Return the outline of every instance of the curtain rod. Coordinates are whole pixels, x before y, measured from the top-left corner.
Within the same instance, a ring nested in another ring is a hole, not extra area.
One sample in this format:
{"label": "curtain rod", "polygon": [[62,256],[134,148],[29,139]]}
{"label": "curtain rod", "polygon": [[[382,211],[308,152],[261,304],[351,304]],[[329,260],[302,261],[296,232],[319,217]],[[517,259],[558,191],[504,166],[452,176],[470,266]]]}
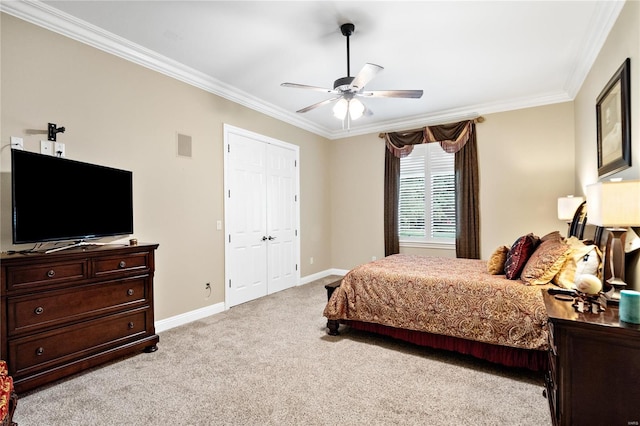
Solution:
{"label": "curtain rod", "polygon": [[[486,120],[483,116],[479,116],[473,119],[474,123],[482,123]],[[386,133],[379,133],[379,138],[383,138],[384,140],[385,134]]]}

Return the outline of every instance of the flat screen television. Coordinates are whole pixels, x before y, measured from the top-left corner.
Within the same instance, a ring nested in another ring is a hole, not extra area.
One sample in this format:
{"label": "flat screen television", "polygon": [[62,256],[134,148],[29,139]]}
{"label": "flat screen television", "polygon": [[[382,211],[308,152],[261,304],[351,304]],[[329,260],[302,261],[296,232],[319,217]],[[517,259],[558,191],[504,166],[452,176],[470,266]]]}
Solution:
{"label": "flat screen television", "polygon": [[68,159],[18,150],[11,150],[13,244],[59,241],[73,241],[77,242],[104,237],[133,234],[133,191],[132,172]]}

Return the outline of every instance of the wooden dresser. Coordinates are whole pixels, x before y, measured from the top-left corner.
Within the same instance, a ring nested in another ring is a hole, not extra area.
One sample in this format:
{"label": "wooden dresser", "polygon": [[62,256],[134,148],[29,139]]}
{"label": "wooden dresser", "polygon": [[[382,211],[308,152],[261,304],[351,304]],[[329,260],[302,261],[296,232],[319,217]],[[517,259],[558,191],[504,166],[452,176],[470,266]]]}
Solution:
{"label": "wooden dresser", "polygon": [[549,370],[546,376],[546,392],[554,425],[640,425],[640,325],[620,323],[617,306],[609,306],[605,312],[598,314],[578,314],[569,301],[559,301],[543,290],[543,295],[549,319]]}
{"label": "wooden dresser", "polygon": [[154,254],[157,244],[146,244],[134,246],[90,246],[46,254],[2,254],[0,261],[1,272],[0,337],[0,357],[7,362],[18,393],[31,389],[108,361],[145,350],[151,352],[156,350],[159,337],[155,334],[153,298]]}

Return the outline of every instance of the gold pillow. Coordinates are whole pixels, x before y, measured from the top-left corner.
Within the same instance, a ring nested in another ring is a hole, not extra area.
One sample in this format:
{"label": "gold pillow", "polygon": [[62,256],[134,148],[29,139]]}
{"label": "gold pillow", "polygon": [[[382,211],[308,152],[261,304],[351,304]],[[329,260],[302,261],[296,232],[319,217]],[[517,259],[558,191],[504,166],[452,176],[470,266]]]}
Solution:
{"label": "gold pillow", "polygon": [[487,264],[487,270],[489,274],[496,275],[504,274],[504,266],[509,249],[510,248],[506,246],[502,246],[497,248],[491,256]]}
{"label": "gold pillow", "polygon": [[526,263],[520,277],[523,282],[528,285],[540,285],[549,283],[560,270],[565,263],[572,248],[561,240],[552,238],[542,242]]}

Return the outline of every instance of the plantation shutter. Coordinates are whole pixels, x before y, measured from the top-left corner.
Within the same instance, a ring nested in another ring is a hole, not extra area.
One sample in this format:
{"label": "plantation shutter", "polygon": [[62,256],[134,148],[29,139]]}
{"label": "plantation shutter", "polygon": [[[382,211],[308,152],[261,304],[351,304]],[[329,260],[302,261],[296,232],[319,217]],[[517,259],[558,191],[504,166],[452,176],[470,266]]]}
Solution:
{"label": "plantation shutter", "polygon": [[408,156],[400,159],[400,188],[398,212],[399,216],[399,235],[401,239],[425,242],[453,242],[455,238],[455,194],[454,155],[447,153],[436,143],[415,145],[412,153]]}
{"label": "plantation shutter", "polygon": [[455,187],[454,164],[454,155],[447,153],[436,143],[430,143],[427,168],[430,172],[431,181],[430,200],[431,237],[435,239],[455,239]]}
{"label": "plantation shutter", "polygon": [[399,220],[399,237],[426,237],[426,232],[425,226],[426,220],[425,204],[426,198],[425,189],[425,163],[426,151],[423,149],[414,149],[411,155],[400,159],[400,171]]}

